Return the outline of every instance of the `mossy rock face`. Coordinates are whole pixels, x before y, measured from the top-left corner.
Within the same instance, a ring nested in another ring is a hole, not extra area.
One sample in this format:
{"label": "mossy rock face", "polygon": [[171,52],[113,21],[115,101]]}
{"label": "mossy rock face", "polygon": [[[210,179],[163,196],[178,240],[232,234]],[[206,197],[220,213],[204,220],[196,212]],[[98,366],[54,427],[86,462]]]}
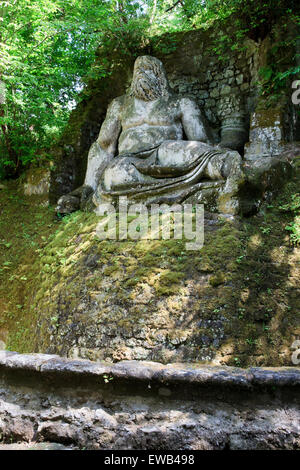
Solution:
{"label": "mossy rock face", "polygon": [[[157,360],[164,362],[183,360],[198,360],[214,357],[214,347],[225,337],[226,314],[214,312],[214,331],[207,325],[199,327],[199,320],[210,317],[207,308],[216,310],[220,300],[215,298],[215,289],[210,286],[209,281],[221,252],[224,259],[230,258],[234,249],[239,254],[238,231],[231,225],[221,225],[216,219],[208,238],[213,237],[216,241],[213,251],[187,252],[184,240],[99,241],[95,236],[97,220],[93,215],[78,212],[69,218],[63,231],[56,234],[47,247],[47,253],[41,258],[43,273],[40,286],[34,298],[35,308],[38,313],[38,325],[36,329],[36,349],[75,357],[79,356],[94,359],[120,360],[127,359]],[[224,289],[224,298],[229,299],[233,288]],[[49,265],[49,257],[54,257],[53,262]],[[205,292],[205,302],[200,301]]]}
{"label": "mossy rock face", "polygon": [[240,194],[241,206],[241,212],[245,215],[253,214],[259,210],[263,203],[270,202],[282,189],[285,183],[292,180],[294,172],[294,166],[284,157],[266,157],[244,163],[244,169],[247,181]]}
{"label": "mossy rock face", "polygon": [[27,199],[10,184],[1,192],[0,249],[1,311],[0,339],[9,349],[24,352],[55,353],[72,357],[113,360],[134,359],[168,362],[211,362],[221,364],[278,366],[291,365],[292,343],[299,338],[299,273],[300,249],[290,244],[289,235],[285,228],[294,219],[291,213],[279,210],[299,189],[299,177],[287,185],[275,202],[260,215],[245,220],[225,221],[214,215],[206,219],[204,247],[198,251],[188,251],[184,240],[98,240],[95,235],[99,219],[96,215],[79,211],[61,220],[55,219],[53,210],[42,206],[31,197]]}
{"label": "mossy rock face", "polygon": [[226,277],[225,277],[224,273],[220,272],[218,272],[214,275],[210,277],[209,283],[214,287],[218,287],[220,285],[224,284],[225,282]]}
{"label": "mossy rock face", "polygon": [[[260,218],[252,219],[252,223],[206,220],[205,245],[199,252],[187,251],[183,240],[99,241],[95,236],[97,217],[79,212],[68,219],[46,247],[42,262],[41,284],[32,302],[37,315],[37,324],[34,336],[34,350],[70,356],[115,361],[126,359],[151,360],[165,362],[196,361],[213,361],[217,363],[278,365],[290,363],[289,348],[296,326],[295,311],[291,304],[287,286],[283,287],[279,277],[286,280],[292,263],[294,270],[295,253],[289,252],[288,239],[273,219],[270,231],[264,228],[264,222]],[[281,244],[285,243],[284,251],[289,261],[284,262]],[[49,256],[54,259],[49,264]]]}

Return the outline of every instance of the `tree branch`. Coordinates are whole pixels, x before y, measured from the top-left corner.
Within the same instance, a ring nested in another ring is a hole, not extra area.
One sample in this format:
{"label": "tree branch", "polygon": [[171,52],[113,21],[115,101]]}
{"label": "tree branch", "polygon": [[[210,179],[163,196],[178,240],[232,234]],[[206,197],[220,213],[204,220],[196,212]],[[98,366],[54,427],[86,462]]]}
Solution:
{"label": "tree branch", "polygon": [[174,5],[170,7],[166,10],[164,11],[167,12],[168,12],[172,10],[179,4],[182,4],[180,5],[184,6],[181,0],[177,0]]}

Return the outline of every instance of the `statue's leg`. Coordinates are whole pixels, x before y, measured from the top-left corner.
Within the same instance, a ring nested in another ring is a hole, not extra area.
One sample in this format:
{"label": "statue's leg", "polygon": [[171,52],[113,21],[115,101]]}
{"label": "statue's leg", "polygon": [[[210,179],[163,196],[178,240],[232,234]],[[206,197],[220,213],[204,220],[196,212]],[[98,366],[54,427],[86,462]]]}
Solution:
{"label": "statue's leg", "polygon": [[173,141],[169,140],[162,143],[158,149],[157,158],[157,163],[163,167],[169,167],[175,169],[183,169],[187,168],[194,162],[199,160],[199,156],[203,155],[207,152],[215,150],[210,145],[197,141],[191,141],[177,140]]}
{"label": "statue's leg", "polygon": [[[179,190],[181,185],[185,185],[185,174],[189,178],[197,178],[191,184],[197,183],[203,179],[218,181],[224,181],[223,189],[216,191],[217,202],[220,212],[234,214],[238,213],[239,209],[238,192],[244,180],[242,169],[242,159],[238,152],[227,150],[222,150],[199,142],[179,141],[167,141],[160,146],[157,152],[143,160],[133,156],[115,157],[108,165],[103,174],[97,192],[97,196],[122,192],[132,195],[142,193],[144,188],[149,192],[152,187],[156,192],[160,189],[172,191]],[[175,177],[168,178],[164,177],[165,171],[172,170]],[[174,174],[178,173],[178,179]],[[200,166],[195,168],[195,164]],[[203,160],[203,169],[201,167]]]}
{"label": "statue's leg", "polygon": [[[160,145],[158,149],[149,154],[146,159],[133,156],[121,156],[113,158],[104,171],[102,178],[102,188],[106,191],[116,191],[130,189],[140,186],[149,185],[155,185],[159,184],[159,179],[169,178],[184,175],[193,168],[193,164],[201,161],[201,156],[205,157],[205,154],[214,150],[210,145],[196,141],[186,141],[179,140],[175,141],[166,141]],[[223,179],[221,174],[217,173],[217,176],[209,179]]]}
{"label": "statue's leg", "polygon": [[146,183],[156,183],[155,179],[149,176],[144,175],[138,171],[134,165],[134,161],[139,161],[139,159],[135,157],[115,157],[110,163],[104,171],[102,179],[103,183],[103,189],[106,191],[114,191],[130,189]]}

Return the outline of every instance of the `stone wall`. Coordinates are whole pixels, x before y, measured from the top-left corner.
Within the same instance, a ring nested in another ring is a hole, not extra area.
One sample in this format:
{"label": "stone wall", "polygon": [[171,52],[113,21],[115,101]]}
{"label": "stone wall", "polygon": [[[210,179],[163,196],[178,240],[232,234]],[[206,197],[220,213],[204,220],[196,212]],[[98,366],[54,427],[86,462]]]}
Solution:
{"label": "stone wall", "polygon": [[16,353],[0,351],[0,433],[3,442],[42,441],[60,443],[86,449],[126,449],[185,450],[274,449],[300,449],[300,416],[299,403],[300,369],[247,369],[187,366],[183,364],[167,366],[157,363],[147,363],[124,361],[115,365],[79,360],[74,361],[50,355],[21,355]]}
{"label": "stone wall", "polygon": [[224,35],[224,31],[217,31],[213,29],[205,32],[198,31],[182,34],[178,48],[173,53],[166,55],[161,54],[154,49],[154,53],[162,60],[166,69],[171,86],[176,93],[193,95],[202,109],[210,125],[213,129],[213,136],[216,142],[220,141],[222,126],[225,121],[238,115],[246,131],[248,126],[250,113],[255,107],[257,88],[256,79],[261,60],[260,53],[262,47],[251,40],[246,40],[241,48],[242,50],[235,52],[230,51],[228,58],[223,58],[215,52],[218,41],[218,37]]}

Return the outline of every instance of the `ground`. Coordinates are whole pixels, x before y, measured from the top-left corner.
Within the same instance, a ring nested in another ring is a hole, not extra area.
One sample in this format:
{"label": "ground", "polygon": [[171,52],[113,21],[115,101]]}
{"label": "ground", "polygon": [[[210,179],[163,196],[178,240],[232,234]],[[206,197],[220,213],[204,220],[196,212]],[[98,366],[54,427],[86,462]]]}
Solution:
{"label": "ground", "polygon": [[126,359],[154,360],[164,363],[186,361],[197,363],[206,362],[242,366],[291,366],[292,342],[299,338],[300,310],[299,279],[300,272],[299,224],[297,198],[300,178],[299,173],[282,190],[272,205],[265,205],[259,214],[246,219],[224,220],[207,214],[204,247],[198,252],[186,250],[185,240],[121,241],[101,241],[95,237],[95,228],[99,220],[95,215],[79,211],[62,219],[56,217],[54,211],[40,196],[24,197],[22,181],[4,182],[0,191],[0,339],[8,349],[23,352],[48,352],[77,357],[115,361]]}

